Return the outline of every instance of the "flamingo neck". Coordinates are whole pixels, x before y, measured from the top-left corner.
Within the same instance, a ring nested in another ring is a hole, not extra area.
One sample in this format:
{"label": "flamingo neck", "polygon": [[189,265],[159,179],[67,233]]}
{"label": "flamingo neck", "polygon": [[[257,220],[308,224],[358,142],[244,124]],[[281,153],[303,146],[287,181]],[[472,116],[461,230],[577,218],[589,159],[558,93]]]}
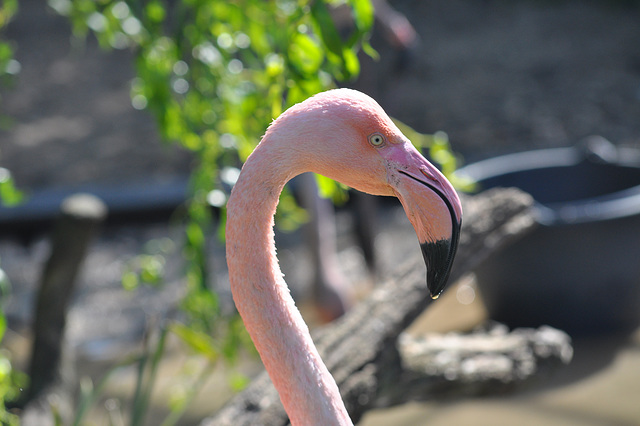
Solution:
{"label": "flamingo neck", "polygon": [[231,288],[236,306],[271,378],[293,425],[348,425],[352,424],[339,393],[338,387],[320,357],[304,321],[291,296],[280,269],[276,255],[273,226],[274,216],[280,193],[288,180],[303,170],[295,170],[299,162],[286,160],[289,150],[276,143],[269,144],[266,137],[246,162],[229,200],[227,207],[226,248]]}

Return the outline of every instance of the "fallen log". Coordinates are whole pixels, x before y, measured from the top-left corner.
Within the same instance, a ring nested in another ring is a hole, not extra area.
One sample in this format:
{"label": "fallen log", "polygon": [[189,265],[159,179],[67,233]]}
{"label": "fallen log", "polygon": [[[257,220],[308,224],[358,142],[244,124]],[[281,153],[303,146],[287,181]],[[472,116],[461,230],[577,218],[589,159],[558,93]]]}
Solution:
{"label": "fallen log", "polygon": [[[424,266],[418,253],[398,268],[388,280],[342,318],[314,333],[314,339],[324,360],[339,386],[347,408],[354,422],[358,421],[366,411],[372,408],[401,402],[397,390],[402,377],[412,381],[416,372],[405,375],[402,359],[396,345],[401,332],[419,316],[431,301],[426,284]],[[459,247],[450,280],[454,282],[470,271],[499,248],[522,236],[537,224],[532,210],[533,200],[529,195],[516,189],[496,189],[463,199],[464,218]],[[201,425],[287,425],[288,420],[278,396],[267,374],[262,372],[243,392],[239,394],[213,417],[204,420]],[[538,355],[534,352],[532,361],[536,362]],[[526,338],[522,344],[530,344]],[[553,354],[562,352],[560,348]]]}
{"label": "fallen log", "polygon": [[574,354],[570,338],[566,333],[548,326],[542,326],[537,329],[521,328],[509,331],[507,326],[494,322],[489,322],[468,333],[428,334],[416,337],[404,332],[399,336],[398,349],[401,357],[402,373],[394,387],[388,389],[386,395],[377,401],[379,406],[390,406],[411,401],[503,393],[543,377],[548,373],[569,362]]}

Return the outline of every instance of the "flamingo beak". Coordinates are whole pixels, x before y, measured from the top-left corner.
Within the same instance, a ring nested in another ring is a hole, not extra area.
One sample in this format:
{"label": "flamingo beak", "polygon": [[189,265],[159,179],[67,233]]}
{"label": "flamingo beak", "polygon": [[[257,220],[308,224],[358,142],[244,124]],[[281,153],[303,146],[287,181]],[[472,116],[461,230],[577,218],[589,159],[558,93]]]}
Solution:
{"label": "flamingo beak", "polygon": [[391,179],[392,186],[417,234],[427,270],[427,284],[432,298],[437,298],[444,289],[449,277],[458,245],[461,226],[462,210],[459,198],[448,180],[432,165],[416,151],[410,155],[409,164],[403,162],[403,167],[395,167],[394,179]]}

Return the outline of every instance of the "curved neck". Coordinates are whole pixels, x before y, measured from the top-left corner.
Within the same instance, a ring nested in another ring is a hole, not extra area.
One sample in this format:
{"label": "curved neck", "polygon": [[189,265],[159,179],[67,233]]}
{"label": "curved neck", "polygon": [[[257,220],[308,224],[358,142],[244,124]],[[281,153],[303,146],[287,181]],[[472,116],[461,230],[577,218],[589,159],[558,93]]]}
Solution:
{"label": "curved neck", "polygon": [[337,385],[319,356],[305,323],[296,307],[281,273],[276,256],[273,227],[275,211],[281,191],[287,180],[303,171],[297,169],[300,164],[287,156],[290,151],[265,137],[245,164],[227,205],[226,246],[230,282],[234,300],[247,329],[278,392],[293,425],[352,425],[340,396]]}

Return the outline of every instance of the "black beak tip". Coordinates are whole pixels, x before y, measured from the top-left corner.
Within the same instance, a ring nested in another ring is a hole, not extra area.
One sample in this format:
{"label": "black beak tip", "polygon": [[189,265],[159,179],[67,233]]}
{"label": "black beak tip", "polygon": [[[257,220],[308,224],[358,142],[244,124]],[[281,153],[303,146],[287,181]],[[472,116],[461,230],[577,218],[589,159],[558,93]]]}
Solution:
{"label": "black beak tip", "polygon": [[430,288],[430,295],[433,300],[434,300],[438,299],[444,288],[443,286],[443,289],[436,293],[434,293]]}
{"label": "black beak tip", "polygon": [[448,279],[448,275],[443,279],[437,279],[440,277],[433,277],[428,272],[427,277],[427,285],[429,289],[430,295],[433,300],[437,299],[444,290]]}
{"label": "black beak tip", "polygon": [[444,289],[448,281],[457,247],[457,240],[444,239],[433,242],[427,242],[420,245],[425,263],[427,268],[427,284],[432,298],[437,299]]}

